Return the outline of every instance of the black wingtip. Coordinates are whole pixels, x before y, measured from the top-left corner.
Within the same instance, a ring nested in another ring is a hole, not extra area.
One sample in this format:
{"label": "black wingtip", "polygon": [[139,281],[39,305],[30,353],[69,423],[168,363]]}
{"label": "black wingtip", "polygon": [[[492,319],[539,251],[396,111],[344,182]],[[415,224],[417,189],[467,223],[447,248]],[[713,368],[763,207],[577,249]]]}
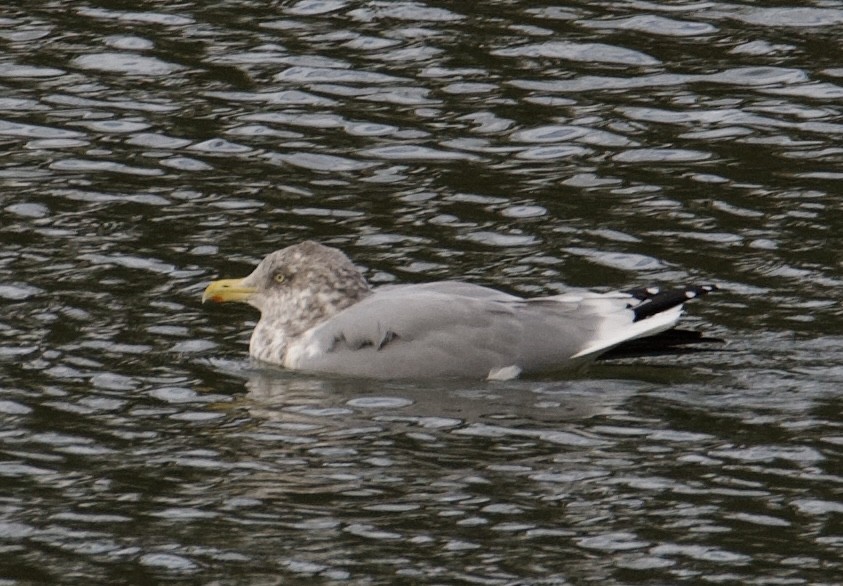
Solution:
{"label": "black wingtip", "polygon": [[680,355],[717,350],[721,350],[726,341],[720,338],[708,337],[697,331],[674,328],[649,337],[641,338],[628,341],[599,356],[599,360],[607,360],[627,358],[672,355]]}
{"label": "black wingtip", "polygon": [[634,321],[639,321],[685,303],[696,298],[721,289],[720,285],[712,284],[704,284],[700,285],[691,285],[665,290],[658,287],[645,287],[624,291],[638,301],[638,303],[631,303],[629,307],[635,315]]}

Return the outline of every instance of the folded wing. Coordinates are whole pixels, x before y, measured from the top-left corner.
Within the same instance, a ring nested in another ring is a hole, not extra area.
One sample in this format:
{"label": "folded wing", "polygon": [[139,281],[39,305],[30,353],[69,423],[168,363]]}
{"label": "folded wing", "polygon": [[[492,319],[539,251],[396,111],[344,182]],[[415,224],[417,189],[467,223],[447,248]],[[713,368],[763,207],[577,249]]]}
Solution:
{"label": "folded wing", "polygon": [[295,346],[288,349],[285,366],[297,369],[377,378],[486,377],[501,372],[514,374],[558,370],[594,357],[625,341],[663,331],[673,326],[681,315],[681,299],[675,304],[645,318],[637,319],[634,308],[645,302],[631,292],[606,294],[577,293],[526,300],[483,287],[464,283],[442,282],[419,285],[383,287],[369,297],[334,316],[327,322],[308,331]]}

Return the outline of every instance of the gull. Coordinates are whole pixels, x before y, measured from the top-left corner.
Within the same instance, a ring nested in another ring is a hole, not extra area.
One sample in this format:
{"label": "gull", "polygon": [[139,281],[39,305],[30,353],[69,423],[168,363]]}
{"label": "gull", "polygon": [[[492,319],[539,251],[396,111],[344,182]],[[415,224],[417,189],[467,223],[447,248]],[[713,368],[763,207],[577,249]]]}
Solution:
{"label": "gull", "polygon": [[580,291],[527,299],[475,284],[453,281],[371,287],[353,262],[341,251],[309,240],[271,253],[245,278],[212,281],[203,292],[202,302],[244,302],[260,310],[260,318],[250,338],[249,353],[255,359],[295,371],[383,379],[482,378],[497,380],[568,370],[624,347],[633,341],[670,332],[678,322],[685,302],[717,289],[717,285],[694,285],[668,289],[653,287],[607,293]]}

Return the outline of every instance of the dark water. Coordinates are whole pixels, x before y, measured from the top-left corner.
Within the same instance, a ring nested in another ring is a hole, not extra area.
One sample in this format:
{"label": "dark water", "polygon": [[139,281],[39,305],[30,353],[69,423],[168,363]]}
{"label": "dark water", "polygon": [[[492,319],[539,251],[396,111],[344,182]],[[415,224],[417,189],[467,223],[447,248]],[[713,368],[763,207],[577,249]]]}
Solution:
{"label": "dark water", "polygon": [[[123,583],[281,584],[295,582],[486,584],[836,584],[843,573],[843,336],[840,190],[843,158],[842,3],[580,2],[556,5],[531,2],[302,2],[6,2],[0,13],[0,584]],[[210,278],[245,274],[267,251],[311,237],[344,248],[377,284],[457,277],[527,294],[550,293],[571,285],[610,288],[683,280],[719,281],[728,290],[689,307],[688,324],[731,341],[724,349],[685,357],[599,365],[571,379],[419,385],[316,378],[260,369],[246,359],[246,340],[256,316],[246,307],[201,307],[198,296]]]}

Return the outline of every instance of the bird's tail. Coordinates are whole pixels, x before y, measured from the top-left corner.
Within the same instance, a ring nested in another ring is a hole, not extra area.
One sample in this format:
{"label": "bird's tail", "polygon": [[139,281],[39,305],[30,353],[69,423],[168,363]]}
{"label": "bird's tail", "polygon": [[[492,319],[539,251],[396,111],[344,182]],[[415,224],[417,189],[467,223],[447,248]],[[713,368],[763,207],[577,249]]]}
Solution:
{"label": "bird's tail", "polygon": [[652,356],[675,355],[687,354],[710,351],[716,348],[712,345],[725,344],[725,339],[704,336],[701,332],[674,328],[652,336],[630,340],[619,345],[600,355],[597,360],[606,360]]}
{"label": "bird's tail", "polygon": [[720,289],[719,285],[712,284],[692,285],[667,290],[656,287],[646,287],[623,291],[638,301],[630,303],[630,308],[635,315],[634,322],[640,321],[707,294]]}

